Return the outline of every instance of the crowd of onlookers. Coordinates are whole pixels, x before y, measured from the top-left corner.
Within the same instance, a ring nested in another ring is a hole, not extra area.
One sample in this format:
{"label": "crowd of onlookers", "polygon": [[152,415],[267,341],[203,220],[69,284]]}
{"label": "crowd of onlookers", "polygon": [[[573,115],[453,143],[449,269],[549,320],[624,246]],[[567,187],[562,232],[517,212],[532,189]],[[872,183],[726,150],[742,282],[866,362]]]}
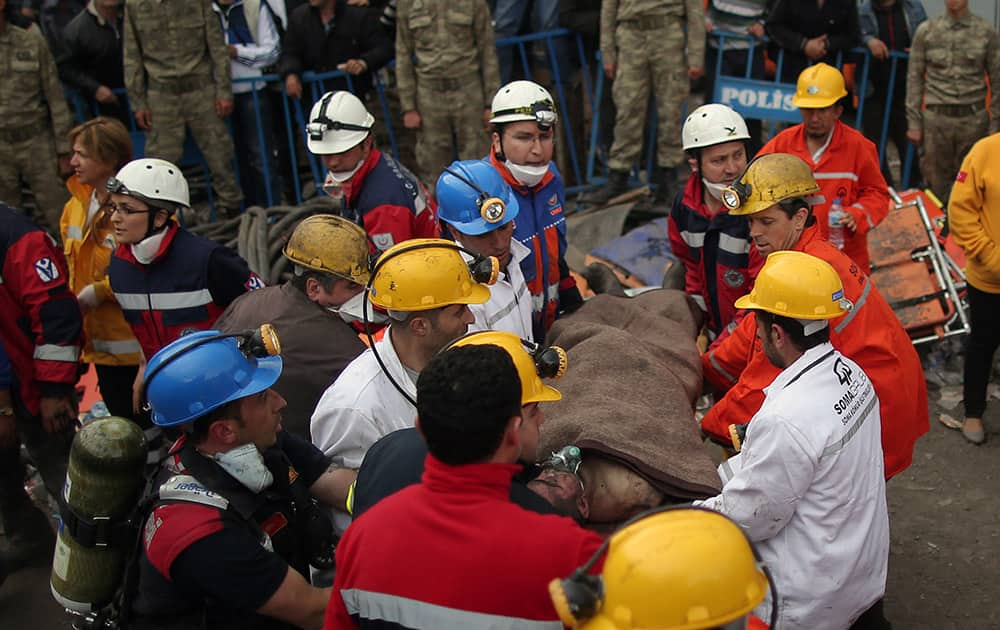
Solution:
{"label": "crowd of onlookers", "polygon": [[[864,86],[859,64],[851,89],[854,102],[864,99],[862,130],[876,145],[894,143],[902,162],[910,143],[918,149],[897,182],[882,158],[882,172],[890,184],[927,182],[943,200],[959,160],[974,139],[986,134],[983,70],[993,74],[1000,64],[994,30],[976,17],[959,32],[964,41],[978,41],[962,59],[946,59],[940,38],[917,36],[917,29],[928,18],[920,0],[826,0],[818,3],[787,0],[675,0],[659,3],[577,0],[487,0],[488,14],[476,1],[450,7],[444,30],[425,28],[431,18],[407,0],[215,0],[203,10],[198,2],[163,8],[141,0],[19,0],[6,4],[7,21],[23,26],[38,23],[54,59],[61,83],[82,96],[76,117],[100,114],[117,117],[146,140],[136,151],[180,163],[187,128],[211,170],[216,208],[231,216],[252,205],[272,205],[295,200],[293,164],[305,162],[303,146],[289,146],[282,90],[308,110],[316,96],[326,90],[349,89],[374,106],[374,77],[405,48],[407,61],[383,76],[392,86],[392,128],[416,135],[416,152],[408,135],[402,158],[429,185],[456,153],[465,160],[484,153],[489,139],[482,125],[462,126],[460,109],[489,105],[475,102],[529,69],[555,71],[547,56],[554,55],[573,120],[588,119],[574,46],[569,39],[556,39],[551,49],[537,43],[521,60],[517,46],[485,47],[482,42],[565,27],[580,34],[588,62],[601,50],[607,79],[600,106],[599,146],[607,152],[612,182],[599,202],[623,190],[644,143],[635,138],[647,129],[645,110],[650,93],[659,96],[656,167],[648,176],[663,206],[672,198],[684,159],[679,143],[680,116],[691,84],[714,101],[717,73],[763,79],[780,71],[779,80],[792,84],[805,66],[822,60],[835,65],[862,61],[849,50],[865,47],[870,59]],[[907,58],[912,48],[919,54],[921,81],[907,92]],[[303,84],[303,74],[339,71],[345,76],[324,81],[321,88]],[[58,157],[67,158],[63,130],[52,115]],[[757,147],[767,140],[760,120],[747,119]],[[967,134],[925,132],[923,118],[933,127],[973,129]],[[467,67],[443,51],[445,43],[472,59]],[[577,147],[587,146],[588,130],[580,123],[573,130]],[[424,77],[420,90],[412,87],[413,58]],[[921,105],[959,107],[945,112],[921,113]],[[657,45],[643,46],[642,33],[656,38]],[[253,81],[257,77],[277,74],[282,81]],[[63,177],[70,173],[66,158],[58,163]],[[291,108],[290,126],[303,124]],[[707,38],[691,26],[704,22]],[[674,78],[671,63],[687,71]],[[18,171],[39,198],[36,184]],[[647,50],[659,50],[657,58],[644,59]],[[949,0],[948,5],[968,5],[966,0]],[[452,73],[432,81],[427,74]],[[17,207],[21,199],[2,199]],[[479,23],[480,9],[489,26]],[[686,65],[673,62],[686,55]]]}

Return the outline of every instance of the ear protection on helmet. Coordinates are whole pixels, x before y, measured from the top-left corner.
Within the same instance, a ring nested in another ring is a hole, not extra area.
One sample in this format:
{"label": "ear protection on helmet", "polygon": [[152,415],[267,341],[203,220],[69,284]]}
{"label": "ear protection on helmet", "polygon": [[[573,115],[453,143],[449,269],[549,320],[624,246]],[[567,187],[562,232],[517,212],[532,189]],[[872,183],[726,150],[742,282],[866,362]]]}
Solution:
{"label": "ear protection on helmet", "polygon": [[320,113],[318,117],[310,121],[306,126],[306,130],[311,140],[318,141],[322,141],[324,133],[328,130],[338,131],[342,130],[351,131],[370,131],[370,127],[337,121],[330,119],[326,114],[327,108],[335,93],[331,91],[324,96],[319,109]]}
{"label": "ear protection on helmet", "polygon": [[218,334],[205,337],[166,357],[152,370],[144,375],[141,396],[145,410],[150,411],[146,393],[150,382],[162,369],[177,359],[196,348],[211,342],[227,338],[236,338],[238,347],[247,358],[262,358],[279,355],[281,351],[280,341],[276,331],[271,324],[266,323],[255,329],[250,329],[235,333]]}
{"label": "ear protection on helmet", "polygon": [[[607,551],[612,537],[610,535],[585,564],[578,568],[568,578],[552,580],[549,584],[549,591],[560,619],[567,626],[574,627],[595,616],[603,604],[604,592],[602,577],[588,573],[594,565]],[[756,562],[766,577],[771,594],[771,610],[769,628],[777,628],[778,604],[779,599],[773,577],[768,567],[764,564],[757,548],[743,530],[739,528],[743,534]],[[655,508],[639,514],[625,522],[618,531],[638,521],[653,515],[674,510],[699,510],[728,517],[718,512],[702,507],[689,504],[680,504]]]}
{"label": "ear protection on helmet", "polygon": [[479,193],[476,203],[482,217],[488,224],[496,224],[503,220],[506,214],[506,203],[501,199],[497,197],[492,197],[479,186],[461,174],[448,168],[443,169]]}

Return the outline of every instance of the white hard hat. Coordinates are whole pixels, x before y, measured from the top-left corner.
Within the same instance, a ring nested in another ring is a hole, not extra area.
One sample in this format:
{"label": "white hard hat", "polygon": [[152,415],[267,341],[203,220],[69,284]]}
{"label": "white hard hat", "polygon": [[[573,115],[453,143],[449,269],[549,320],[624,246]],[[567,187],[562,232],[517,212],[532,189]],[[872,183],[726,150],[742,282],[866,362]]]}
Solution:
{"label": "white hard hat", "polygon": [[490,123],[501,124],[522,121],[534,121],[541,127],[551,127],[558,119],[554,102],[549,92],[540,85],[534,82],[525,80],[518,80],[510,83],[500,88],[492,100]]}
{"label": "white hard hat", "polygon": [[142,158],[130,162],[123,166],[114,177],[108,180],[106,187],[109,192],[131,196],[155,207],[164,207],[164,202],[172,206],[190,207],[189,186],[179,167],[165,160],[152,158]]}
{"label": "white hard hat", "polygon": [[726,105],[713,103],[700,106],[688,116],[683,126],[682,135],[683,149],[687,151],[733,141],[742,141],[749,140],[750,136],[746,123],[738,113]]}
{"label": "white hard hat", "polygon": [[326,92],[313,106],[306,127],[308,148],[313,154],[324,155],[342,153],[360,144],[369,134],[375,119],[367,110],[361,100],[351,93],[346,91]]}

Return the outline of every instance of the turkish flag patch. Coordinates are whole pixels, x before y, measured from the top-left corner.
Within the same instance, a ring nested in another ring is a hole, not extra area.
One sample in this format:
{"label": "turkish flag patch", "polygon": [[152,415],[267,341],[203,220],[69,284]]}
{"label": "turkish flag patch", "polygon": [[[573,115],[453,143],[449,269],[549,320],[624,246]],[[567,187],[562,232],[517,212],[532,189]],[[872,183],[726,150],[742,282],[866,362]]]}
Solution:
{"label": "turkish flag patch", "polygon": [[959,171],[959,172],[956,177],[955,181],[959,183],[964,183],[966,180],[967,176],[967,172],[963,171]]}

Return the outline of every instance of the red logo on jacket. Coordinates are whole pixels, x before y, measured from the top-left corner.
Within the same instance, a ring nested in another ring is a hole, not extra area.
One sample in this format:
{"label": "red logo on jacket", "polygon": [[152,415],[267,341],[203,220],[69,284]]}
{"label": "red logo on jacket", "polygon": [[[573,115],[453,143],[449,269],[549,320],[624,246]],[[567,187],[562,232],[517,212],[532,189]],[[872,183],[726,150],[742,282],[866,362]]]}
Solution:
{"label": "red logo on jacket", "polygon": [[966,180],[967,176],[967,172],[963,171],[959,171],[959,172],[956,177],[955,181],[959,183],[964,183]]}

